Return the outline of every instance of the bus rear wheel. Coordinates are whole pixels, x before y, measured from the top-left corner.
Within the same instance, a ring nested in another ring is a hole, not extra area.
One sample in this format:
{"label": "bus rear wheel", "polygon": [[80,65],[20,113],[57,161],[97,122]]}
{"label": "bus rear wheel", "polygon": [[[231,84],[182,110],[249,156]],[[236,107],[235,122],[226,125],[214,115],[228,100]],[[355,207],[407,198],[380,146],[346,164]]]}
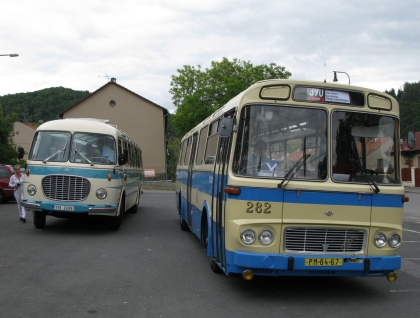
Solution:
{"label": "bus rear wheel", "polygon": [[34,223],[35,228],[39,229],[44,227],[46,223],[46,214],[41,211],[34,211],[33,215]]}

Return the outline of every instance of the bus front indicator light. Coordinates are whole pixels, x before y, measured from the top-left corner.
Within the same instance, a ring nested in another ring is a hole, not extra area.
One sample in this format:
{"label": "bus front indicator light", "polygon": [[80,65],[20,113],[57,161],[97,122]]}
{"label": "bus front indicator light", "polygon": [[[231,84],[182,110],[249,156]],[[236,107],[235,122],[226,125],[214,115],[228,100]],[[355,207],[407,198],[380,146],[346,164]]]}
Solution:
{"label": "bus front indicator light", "polygon": [[387,279],[388,281],[393,282],[397,279],[397,274],[394,272],[390,272],[389,274],[388,272]]}
{"label": "bus front indicator light", "polygon": [[381,248],[385,246],[386,244],[387,239],[385,235],[385,234],[382,233],[380,232],[375,235],[374,240],[375,246],[378,246],[376,247]]}
{"label": "bus front indicator light", "polygon": [[96,197],[101,200],[105,199],[107,197],[107,193],[106,189],[101,188],[97,190],[96,193]]}
{"label": "bus front indicator light", "polygon": [[261,244],[266,245],[268,245],[272,243],[274,239],[274,237],[273,233],[269,230],[263,230],[259,232],[258,238]]}
{"label": "bus front indicator light", "polygon": [[243,278],[246,280],[250,280],[252,279],[254,275],[252,271],[253,270],[248,269],[246,270],[242,273]]}
{"label": "bus front indicator light", "polygon": [[251,229],[244,229],[241,233],[240,238],[243,243],[248,245],[254,243],[256,237],[255,232]]}
{"label": "bus front indicator light", "polygon": [[389,236],[388,241],[388,243],[391,247],[395,248],[399,246],[401,242],[401,238],[399,234],[395,233],[393,233]]}

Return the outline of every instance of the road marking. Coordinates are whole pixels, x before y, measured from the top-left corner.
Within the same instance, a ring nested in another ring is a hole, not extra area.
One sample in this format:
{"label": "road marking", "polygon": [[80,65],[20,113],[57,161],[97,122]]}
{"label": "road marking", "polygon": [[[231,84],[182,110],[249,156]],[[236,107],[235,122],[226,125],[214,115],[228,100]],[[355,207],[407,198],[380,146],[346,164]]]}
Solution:
{"label": "road marking", "polygon": [[420,292],[420,289],[416,290],[390,290],[390,292],[395,293],[411,292]]}
{"label": "road marking", "polygon": [[416,231],[403,228],[403,231],[407,231],[416,233],[420,234],[420,232]]}

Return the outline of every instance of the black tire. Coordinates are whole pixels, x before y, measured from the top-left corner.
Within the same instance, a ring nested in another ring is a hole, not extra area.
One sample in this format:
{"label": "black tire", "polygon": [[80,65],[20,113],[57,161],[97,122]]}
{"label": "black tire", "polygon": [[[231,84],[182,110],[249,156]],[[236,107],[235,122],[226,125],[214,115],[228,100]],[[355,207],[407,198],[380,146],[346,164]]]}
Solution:
{"label": "black tire", "polygon": [[4,193],[1,191],[0,192],[0,203],[6,202]]}
{"label": "black tire", "polygon": [[34,211],[33,216],[34,224],[35,228],[40,229],[45,227],[46,221],[46,216],[44,212],[40,211]]}
{"label": "black tire", "polygon": [[213,258],[210,258],[210,267],[213,272],[218,274],[222,273],[222,271],[215,261],[214,260]]}
{"label": "black tire", "polygon": [[108,219],[107,228],[110,230],[115,230],[115,231],[119,229],[121,225],[123,216],[124,214],[125,207],[125,203],[124,200],[123,200],[120,207],[120,212],[118,216],[110,217],[109,221]]}
{"label": "black tire", "polygon": [[207,221],[204,217],[201,223],[201,244],[207,251],[208,241],[208,234]]}
{"label": "black tire", "polygon": [[183,219],[182,218],[180,214],[180,226],[182,231],[188,231],[190,230],[188,225],[187,222]]}
{"label": "black tire", "polygon": [[136,203],[135,205],[130,208],[127,212],[131,214],[133,214],[137,213],[138,209],[138,204]]}

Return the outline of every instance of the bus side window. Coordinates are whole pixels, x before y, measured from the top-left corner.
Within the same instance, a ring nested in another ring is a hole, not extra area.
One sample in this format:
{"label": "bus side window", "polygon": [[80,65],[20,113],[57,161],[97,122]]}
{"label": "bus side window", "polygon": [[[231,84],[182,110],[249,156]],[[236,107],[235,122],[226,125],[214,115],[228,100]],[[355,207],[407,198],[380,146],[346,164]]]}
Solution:
{"label": "bus side window", "polygon": [[187,139],[186,148],[184,153],[184,157],[183,164],[184,166],[188,166],[190,156],[191,146],[191,141],[192,137],[190,137]]}
{"label": "bus side window", "polygon": [[208,132],[208,125],[201,130],[199,138],[197,154],[196,163],[194,164],[198,165],[202,165],[204,163],[204,159],[205,149]]}
{"label": "bus side window", "polygon": [[207,140],[207,145],[205,154],[204,163],[206,165],[213,165],[215,161],[217,151],[217,147],[219,138],[219,134],[217,132],[218,125],[219,121],[217,120],[210,125],[209,134],[209,136]]}

